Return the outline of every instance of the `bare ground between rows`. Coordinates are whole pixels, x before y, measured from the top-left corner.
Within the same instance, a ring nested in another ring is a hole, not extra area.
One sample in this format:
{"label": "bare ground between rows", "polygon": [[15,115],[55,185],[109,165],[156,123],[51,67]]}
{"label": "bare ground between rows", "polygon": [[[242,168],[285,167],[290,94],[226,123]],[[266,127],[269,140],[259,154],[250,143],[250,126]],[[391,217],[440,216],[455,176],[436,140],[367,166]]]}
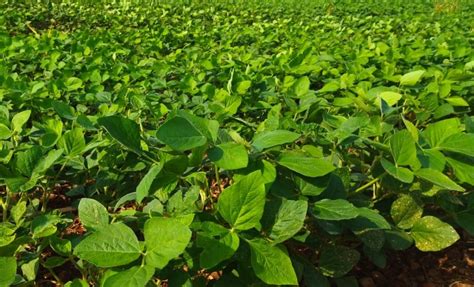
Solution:
{"label": "bare ground between rows", "polygon": [[464,232],[461,239],[452,246],[444,250],[437,252],[421,252],[414,247],[402,252],[389,253],[387,257],[387,264],[385,268],[381,269],[377,267],[366,259],[362,259],[354,269],[351,274],[357,278],[361,287],[385,286],[390,287],[464,287],[474,287],[474,237],[468,235]]}

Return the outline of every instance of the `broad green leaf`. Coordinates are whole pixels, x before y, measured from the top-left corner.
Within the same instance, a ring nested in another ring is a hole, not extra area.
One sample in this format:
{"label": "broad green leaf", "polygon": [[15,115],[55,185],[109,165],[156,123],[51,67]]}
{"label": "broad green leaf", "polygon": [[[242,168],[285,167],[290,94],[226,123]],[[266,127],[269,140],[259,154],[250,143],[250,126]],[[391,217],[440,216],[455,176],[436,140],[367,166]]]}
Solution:
{"label": "broad green leaf", "polygon": [[302,175],[310,177],[318,177],[323,176],[335,170],[335,167],[328,161],[324,159],[320,158],[316,158],[310,157],[298,152],[283,152],[278,159],[278,164],[287,168]]}
{"label": "broad green leaf", "polygon": [[165,267],[169,262],[171,260],[183,253],[191,238],[192,233],[188,227],[175,219],[169,218],[150,218],[145,224],[144,231],[146,250],[146,264],[161,269]]}
{"label": "broad green leaf", "polygon": [[382,166],[386,172],[395,178],[401,181],[406,183],[410,183],[413,181],[414,177],[412,171],[406,168],[402,167],[398,167],[393,164],[387,160],[386,160],[382,158],[381,161]]}
{"label": "broad green leaf", "polygon": [[84,137],[84,133],[82,128],[76,128],[65,132],[59,140],[58,143],[58,147],[64,150],[65,154],[70,157],[73,157],[79,155],[85,150],[86,144]]}
{"label": "broad green leaf", "polygon": [[79,218],[82,224],[88,229],[95,230],[99,228],[107,226],[109,223],[109,215],[107,209],[99,202],[93,199],[89,198],[82,198],[79,204],[78,209]]}
{"label": "broad green leaf", "polygon": [[155,179],[161,171],[162,169],[162,165],[160,164],[156,164],[151,167],[146,174],[142,179],[138,185],[136,189],[136,199],[138,203],[141,203],[143,199],[149,195],[152,184]]}
{"label": "broad green leaf", "polygon": [[442,221],[435,217],[431,216],[425,216],[416,222],[411,230],[411,236],[413,237],[416,246],[419,250],[427,252],[430,251],[439,251],[450,246],[456,242],[459,238],[459,236],[455,229],[450,225]]}
{"label": "broad green leaf", "polygon": [[200,255],[200,266],[203,268],[209,269],[214,267],[223,261],[232,257],[239,247],[239,238],[237,234],[219,225],[212,222],[204,222],[205,228],[204,232],[199,232],[196,240],[197,246],[203,249]]}
{"label": "broad green leaf", "polygon": [[315,203],[313,209],[313,213],[316,218],[323,220],[342,220],[356,218],[359,214],[358,209],[351,203],[346,200],[340,199],[334,199],[336,200],[328,199],[324,199]]}
{"label": "broad green leaf", "polygon": [[271,224],[268,229],[268,236],[272,241],[274,243],[279,243],[291,238],[303,227],[304,222],[308,208],[308,204],[306,200],[290,200],[283,198],[267,203],[264,218],[271,218],[272,220]]}
{"label": "broad green leaf", "polygon": [[135,266],[111,276],[106,279],[102,287],[114,287],[118,286],[125,287],[142,287],[146,286],[154,274],[155,268],[146,265],[144,266]]}
{"label": "broad green leaf", "polygon": [[446,151],[454,152],[466,155],[474,158],[474,134],[457,133],[457,134],[452,135],[445,139],[439,144],[439,148]]}
{"label": "broad green leaf", "polygon": [[400,79],[400,85],[405,86],[412,86],[417,84],[418,83],[425,72],[424,70],[418,70],[416,71],[410,72],[403,75]]}
{"label": "broad green leaf", "polygon": [[[22,201],[24,200],[17,202],[11,209],[10,217],[11,215],[11,217],[17,225],[21,222],[21,220],[25,214],[27,210],[27,205],[26,201]],[[1,226],[0,224],[0,228],[1,230]],[[1,247],[1,243],[0,245]]]}
{"label": "broad green leaf", "polygon": [[188,150],[204,145],[207,141],[205,136],[197,129],[186,119],[182,117],[178,116],[171,119],[167,121],[161,126],[159,128],[157,132],[157,138],[162,142],[170,146],[174,150],[179,151],[183,151]]}
{"label": "broad green leaf", "polygon": [[395,133],[390,139],[390,146],[391,152],[397,166],[400,165],[406,165],[415,166],[418,162],[416,152],[416,148],[414,139],[411,135],[407,130],[403,130]]}
{"label": "broad green leaf", "polygon": [[11,137],[12,131],[5,125],[1,123],[0,124],[0,140],[10,139],[9,138]]}
{"label": "broad green leaf", "polygon": [[446,162],[446,158],[443,153],[437,150],[433,149],[425,149],[421,155],[420,154],[419,158],[421,162],[421,166],[425,168],[429,168],[442,172],[445,168]]}
{"label": "broad green leaf", "polygon": [[15,240],[16,235],[15,232],[15,227],[9,223],[3,222],[1,223],[0,224],[0,247],[6,246],[8,245]]}
{"label": "broad green leaf", "polygon": [[41,148],[38,146],[33,146],[33,147],[24,151],[18,152],[16,153],[15,158],[15,164],[16,170],[20,172],[23,176],[30,177],[39,161],[41,160],[42,154]]}
{"label": "broad green leaf", "polygon": [[469,183],[469,184],[474,186],[474,160],[470,158],[454,158],[448,157],[447,160],[448,164],[453,168],[455,176],[461,181],[464,182]]}
{"label": "broad green leaf", "polygon": [[140,133],[139,126],[132,120],[115,115],[115,116],[102,117],[97,120],[100,125],[104,127],[111,136],[120,143],[133,151],[137,153],[141,153],[140,137]]}
{"label": "broad green leaf", "polygon": [[300,78],[295,81],[291,88],[293,93],[296,97],[301,97],[308,93],[309,91],[310,86],[310,82],[308,77],[305,76]]}
{"label": "broad green leaf", "polygon": [[61,221],[59,217],[57,215],[47,214],[41,214],[43,215],[36,216],[33,220],[31,224],[31,229],[33,234],[33,238],[40,238],[47,237],[54,234],[57,230],[57,224]]}
{"label": "broad green leaf", "polygon": [[392,230],[386,230],[385,232],[385,236],[386,242],[391,249],[396,250],[405,250],[409,248],[413,243],[413,239],[409,234],[404,231]]}
{"label": "broad green leaf", "polygon": [[[36,279],[40,265],[39,258],[35,258],[21,265],[21,270],[24,277],[29,281],[33,281]],[[0,286],[2,286],[1,283]]]}
{"label": "broad green leaf", "polygon": [[250,87],[252,82],[248,80],[244,80],[246,81],[242,81],[237,84],[236,89],[237,93],[242,95],[245,94]]}
{"label": "broad green leaf", "polygon": [[431,148],[435,148],[439,146],[443,141],[452,135],[456,134],[461,132],[460,126],[460,122],[458,118],[452,118],[444,120],[428,125],[427,127],[422,133],[423,138],[427,141]]}
{"label": "broad green leaf", "polygon": [[474,223],[473,225],[474,219],[474,211],[472,210],[466,210],[468,211],[463,211],[456,214],[455,217],[456,223],[466,231],[472,236],[474,236]]}
{"label": "broad green leaf", "polygon": [[73,120],[77,118],[76,117],[74,109],[69,105],[63,102],[57,101],[53,101],[51,105],[58,114],[61,117],[69,120]]}
{"label": "broad green leaf", "polygon": [[82,84],[83,84],[82,80],[76,77],[70,77],[65,81],[65,85],[68,91],[73,91],[78,89],[81,88]]}
{"label": "broad green leaf", "polygon": [[255,239],[248,241],[251,252],[251,265],[257,277],[267,284],[274,285],[297,285],[298,283],[297,277],[290,258],[285,246],[283,245],[272,246],[267,242],[261,239]]}
{"label": "broad green leaf", "polygon": [[58,150],[50,150],[47,155],[39,160],[33,170],[33,173],[41,174],[44,173],[52,166],[56,163],[63,153],[63,152],[62,148]]}
{"label": "broad green leaf", "polygon": [[391,209],[390,213],[393,220],[396,223],[398,227],[404,229],[408,229],[412,227],[421,217],[423,212],[423,209],[419,201],[412,196],[407,194],[402,194],[399,198],[392,203]]}
{"label": "broad green leaf", "polygon": [[0,286],[6,286],[4,287],[10,286],[15,280],[17,265],[16,258],[14,257],[0,257]]}
{"label": "broad green leaf", "polygon": [[243,145],[236,143],[231,142],[227,142],[216,146],[208,151],[208,155],[209,159],[217,165],[217,166],[226,170],[233,170],[247,167],[248,163],[248,154],[246,149]]}
{"label": "broad green leaf", "polygon": [[436,170],[427,168],[423,168],[416,171],[415,170],[415,175],[436,185],[449,190],[459,191],[461,192],[466,190],[453,181],[447,176],[440,172]]}
{"label": "broad green leaf", "polygon": [[381,100],[385,101],[390,107],[395,105],[402,97],[402,95],[398,93],[389,91],[387,91],[379,94],[377,99],[377,103],[379,107],[383,107],[382,106]]}
{"label": "broad green leaf", "polygon": [[114,267],[124,265],[132,262],[139,258],[141,250],[141,248],[137,238],[132,229],[122,223],[116,223],[98,228],[96,231],[81,241],[74,249],[74,254],[80,258],[93,264],[99,267]]}
{"label": "broad green leaf", "polygon": [[31,110],[26,110],[15,114],[15,115],[12,119],[11,126],[12,124],[12,130],[15,132],[19,133],[22,129],[22,127],[26,124],[29,119],[31,114]]}
{"label": "broad green leaf", "polygon": [[256,227],[259,223],[259,221],[263,214],[265,202],[265,186],[260,171],[256,171],[239,180],[238,182],[225,189],[221,194],[218,201],[218,210],[220,214],[234,229],[241,230],[246,230]]}
{"label": "broad green leaf", "polygon": [[340,277],[348,273],[358,262],[360,258],[360,254],[355,250],[351,248],[344,246],[328,246],[322,250],[321,255],[319,259],[319,266],[322,273],[327,276],[334,277]]}
{"label": "broad green leaf", "polygon": [[367,232],[373,230],[378,230],[382,229],[386,230],[391,229],[390,225],[382,215],[381,215],[375,210],[363,207],[364,208],[358,208],[358,215],[356,218],[348,220],[348,226],[353,232],[358,234],[363,232]]}
{"label": "broad green leaf", "polygon": [[64,256],[68,256],[71,254],[72,250],[72,244],[70,240],[66,239],[62,239],[56,236],[51,236],[49,239],[49,243],[51,247],[54,251],[60,255]]}
{"label": "broad green leaf", "polygon": [[203,135],[208,139],[208,141],[216,142],[218,137],[219,126],[219,122],[215,120],[211,120],[195,116],[185,111],[181,110],[177,112],[177,115],[184,118],[185,119],[190,123]]}
{"label": "broad green leaf", "polygon": [[286,144],[291,143],[297,140],[300,136],[300,134],[292,132],[285,130],[274,130],[272,131],[264,131],[256,134],[253,139],[252,144],[255,148],[259,151],[272,147]]}

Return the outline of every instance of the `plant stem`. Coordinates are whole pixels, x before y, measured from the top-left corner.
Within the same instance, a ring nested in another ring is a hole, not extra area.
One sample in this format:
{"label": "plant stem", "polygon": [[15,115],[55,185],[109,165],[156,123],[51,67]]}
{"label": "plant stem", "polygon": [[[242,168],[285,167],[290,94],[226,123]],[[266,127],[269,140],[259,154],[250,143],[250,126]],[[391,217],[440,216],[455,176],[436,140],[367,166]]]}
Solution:
{"label": "plant stem", "polygon": [[362,186],[358,188],[354,191],[354,193],[358,193],[364,190],[372,185],[382,178],[386,174],[385,172],[370,181]]}
{"label": "plant stem", "polygon": [[5,222],[7,221],[8,217],[8,208],[10,203],[11,197],[10,199],[8,188],[6,188],[6,198],[4,203],[2,199],[0,202],[2,207],[2,221]]}
{"label": "plant stem", "polygon": [[217,182],[218,191],[221,192],[222,190],[221,191],[220,177],[219,173],[218,168],[215,164],[214,166],[215,174],[216,184]]}
{"label": "plant stem", "polygon": [[61,286],[65,286],[64,285],[61,280],[57,275],[52,268],[46,268],[55,279],[57,284]]}

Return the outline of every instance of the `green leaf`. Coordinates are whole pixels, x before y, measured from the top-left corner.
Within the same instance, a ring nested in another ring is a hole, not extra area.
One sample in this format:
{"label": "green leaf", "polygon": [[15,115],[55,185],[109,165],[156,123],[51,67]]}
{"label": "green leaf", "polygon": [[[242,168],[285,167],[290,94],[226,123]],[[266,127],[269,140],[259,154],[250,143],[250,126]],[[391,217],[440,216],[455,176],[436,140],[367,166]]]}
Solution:
{"label": "green leaf", "polygon": [[11,137],[12,131],[5,125],[1,123],[0,124],[0,140],[10,139],[9,138]]}
{"label": "green leaf", "polygon": [[200,265],[202,268],[211,269],[223,261],[232,257],[237,250],[240,242],[237,234],[213,222],[204,222],[203,224],[205,228],[204,232],[199,232],[196,240],[197,246],[203,249],[202,253],[200,255]]}
{"label": "green leaf", "polygon": [[12,118],[12,122],[11,123],[13,131],[18,133],[21,132],[22,128],[27,122],[29,119],[31,114],[31,110],[26,110],[15,114],[16,115]]}
{"label": "green leaf", "polygon": [[272,222],[268,229],[268,236],[272,241],[274,243],[279,243],[291,238],[302,228],[305,220],[308,207],[308,204],[306,200],[290,200],[283,198],[270,202],[266,207],[264,218],[271,218]]}
{"label": "green leaf", "polygon": [[256,134],[253,139],[252,145],[259,151],[272,147],[286,144],[291,143],[297,140],[300,136],[300,134],[292,132],[285,130],[275,130],[271,131],[264,131]]}
{"label": "green leaf", "polygon": [[96,231],[81,241],[74,249],[74,254],[80,258],[93,264],[99,267],[114,267],[124,265],[132,262],[139,258],[141,250],[141,248],[137,238],[132,229],[122,223],[116,223],[98,228]]}
{"label": "green leaf", "polygon": [[106,227],[109,222],[109,215],[107,209],[99,202],[93,199],[89,198],[81,198],[78,208],[79,218],[82,224],[88,229],[95,230],[102,227]]}
{"label": "green leaf", "polygon": [[63,153],[63,149],[58,149],[60,150],[50,150],[47,155],[39,160],[33,170],[33,173],[40,174],[42,174],[46,172],[50,167],[54,165],[61,156]]}
{"label": "green leaf", "polygon": [[65,85],[68,91],[73,91],[78,89],[81,88],[82,84],[83,84],[82,80],[76,77],[70,77],[65,81]]}
{"label": "green leaf", "polygon": [[460,238],[458,234],[454,228],[450,225],[442,221],[435,217],[431,216],[425,216],[416,222],[411,230],[411,235],[415,241],[415,244],[418,249],[425,252],[430,251],[439,251],[452,245]]}
{"label": "green leaf", "polygon": [[388,161],[382,158],[381,161],[382,166],[386,172],[395,178],[403,182],[408,183],[409,183],[413,182],[414,177],[413,173],[409,169],[402,167],[396,167],[395,165]]}
{"label": "green leaf", "polygon": [[324,199],[315,203],[313,209],[313,213],[316,218],[323,220],[342,220],[356,218],[359,214],[358,209],[351,203],[346,200],[340,199],[330,200],[332,199]]}
{"label": "green leaf", "polygon": [[0,257],[0,286],[10,286],[15,280],[17,266],[16,259],[15,257]]}
{"label": "green leaf", "polygon": [[427,168],[423,168],[416,171],[415,170],[415,175],[436,185],[448,190],[461,191],[459,192],[465,191],[465,189],[457,184],[453,181],[447,176],[440,172],[436,170]]}
{"label": "green leaf", "polygon": [[139,126],[132,120],[115,115],[115,116],[102,117],[97,120],[100,125],[104,127],[111,136],[120,143],[133,151],[137,153],[141,153],[140,137],[140,133]]}
{"label": "green leaf", "polygon": [[111,276],[106,279],[102,287],[113,287],[117,286],[126,287],[144,287],[150,280],[154,274],[155,268],[146,265],[144,266],[135,266]]}
{"label": "green leaf", "polygon": [[12,225],[8,223],[0,223],[0,247],[6,246],[8,245],[15,240],[16,235],[15,232],[15,227]]}
{"label": "green leaf", "polygon": [[410,72],[403,75],[400,79],[400,85],[405,86],[412,86],[418,83],[425,72],[424,70],[419,70],[411,72]]}
{"label": "green leaf", "polygon": [[403,122],[405,126],[411,135],[415,142],[418,142],[419,138],[419,134],[418,130],[413,123],[409,121],[402,117]]}
{"label": "green leaf", "polygon": [[181,110],[177,112],[177,115],[183,118],[184,118],[190,123],[203,135],[208,139],[208,141],[216,142],[217,141],[219,126],[219,122],[215,120],[211,120],[195,116],[185,111]]}
{"label": "green leaf", "polygon": [[167,265],[169,261],[177,257],[183,253],[189,242],[192,234],[189,228],[176,219],[168,218],[150,218],[145,224],[144,231],[146,250],[146,264],[161,269]]}
{"label": "green leaf", "polygon": [[210,160],[216,164],[217,166],[226,170],[233,170],[247,167],[248,163],[248,154],[246,149],[243,145],[236,143],[231,142],[227,142],[210,149],[208,152],[208,156]]}
{"label": "green leaf", "polygon": [[343,246],[328,246],[322,250],[319,260],[319,266],[322,273],[327,276],[334,277],[340,277],[348,273],[356,265],[360,258],[360,254],[355,250],[351,248]]}
{"label": "green leaf", "polygon": [[348,225],[351,230],[357,234],[373,230],[378,230],[382,229],[386,230],[391,229],[390,225],[382,215],[381,215],[375,210],[363,207],[364,208],[358,208],[358,216],[355,218],[348,221]]}
{"label": "green leaf", "polygon": [[291,88],[293,93],[296,97],[301,97],[308,93],[309,92],[310,84],[309,78],[306,76],[300,78],[295,81]]}
{"label": "green leaf", "polygon": [[55,236],[51,236],[49,239],[49,243],[52,249],[58,254],[66,257],[70,255],[72,251],[72,244],[70,240],[60,238]]}
{"label": "green leaf", "polygon": [[205,136],[197,129],[186,119],[178,116],[171,119],[166,122],[158,129],[157,134],[157,138],[162,142],[170,146],[174,150],[179,151],[183,151],[188,150],[204,145],[207,141]]}
{"label": "green leaf", "polygon": [[66,287],[89,287],[89,283],[85,280],[81,279],[75,279],[73,280],[68,282],[63,286]]}
{"label": "green leaf", "polygon": [[58,147],[63,149],[66,155],[70,157],[74,157],[74,156],[82,154],[86,146],[86,143],[84,137],[84,133],[82,128],[75,128],[64,133],[58,142]]}
{"label": "green leaf", "polygon": [[234,229],[241,230],[245,230],[253,228],[259,225],[259,221],[263,214],[265,202],[265,187],[260,170],[252,173],[242,178],[236,183],[225,189],[221,194],[218,201],[218,210],[221,215]]}
{"label": "green leaf", "polygon": [[136,199],[138,203],[141,203],[144,198],[148,196],[153,182],[158,175],[161,171],[162,169],[162,165],[160,164],[156,164],[151,167],[147,173],[143,178],[138,185],[136,189]]}
{"label": "green leaf", "polygon": [[57,101],[53,101],[51,105],[52,105],[53,109],[57,112],[59,116],[65,119],[71,120],[75,120],[76,118],[75,112],[73,108],[69,105],[63,102]]}
{"label": "green leaf", "polygon": [[390,147],[392,155],[395,161],[396,165],[406,165],[415,166],[418,162],[416,152],[416,148],[414,139],[411,135],[407,130],[403,130],[395,133],[390,139]]}
{"label": "green leaf", "polygon": [[387,104],[390,107],[396,104],[402,97],[402,95],[398,93],[389,91],[387,91],[379,94],[377,99],[377,103],[379,107],[383,107],[382,106],[381,100],[385,101]]}
{"label": "green leaf", "polygon": [[257,277],[267,284],[274,285],[298,285],[297,277],[290,258],[284,245],[271,246],[269,243],[261,239],[255,239],[248,241],[251,252],[251,265]]}
{"label": "green leaf", "polygon": [[33,234],[33,238],[40,238],[47,237],[54,234],[57,230],[57,229],[56,225],[60,222],[60,218],[56,215],[48,214],[41,214],[43,215],[36,216],[33,220],[31,224],[31,229]]}
{"label": "green leaf", "polygon": [[473,225],[474,219],[474,211],[470,210],[466,210],[468,211],[463,211],[456,214],[455,217],[456,223],[466,231],[472,236],[474,236],[474,223]]}
{"label": "green leaf", "polygon": [[243,81],[242,81],[237,84],[236,89],[237,93],[242,95],[246,93],[247,91],[251,86],[251,81],[247,80]]}
{"label": "green leaf", "polygon": [[408,229],[412,227],[421,217],[423,212],[423,209],[418,200],[416,200],[413,196],[406,194],[401,194],[399,198],[392,203],[391,209],[390,213],[393,220],[396,223],[398,227],[404,229]]}
{"label": "green leaf", "polygon": [[413,240],[411,236],[407,233],[403,231],[391,230],[386,230],[385,233],[385,238],[388,245],[388,246],[394,250],[405,250],[409,248],[413,243]]}
{"label": "green leaf", "polygon": [[454,158],[449,157],[447,160],[448,164],[453,168],[455,176],[462,182],[466,182],[474,186],[474,159],[470,158]]}
{"label": "green leaf", "polygon": [[328,161],[324,159],[310,157],[298,152],[285,152],[280,155],[278,160],[278,164],[287,168],[302,175],[310,177],[318,177],[323,176],[335,170],[335,167]]}
{"label": "green leaf", "polygon": [[472,157],[474,157],[474,134],[457,133],[457,134],[452,135],[442,141],[439,146],[442,150],[459,153]]}
{"label": "green leaf", "polygon": [[427,126],[427,127],[422,133],[423,138],[427,141],[431,148],[435,148],[439,146],[443,141],[452,135],[456,134],[461,132],[460,127],[460,122],[458,118],[451,118],[434,123]]}

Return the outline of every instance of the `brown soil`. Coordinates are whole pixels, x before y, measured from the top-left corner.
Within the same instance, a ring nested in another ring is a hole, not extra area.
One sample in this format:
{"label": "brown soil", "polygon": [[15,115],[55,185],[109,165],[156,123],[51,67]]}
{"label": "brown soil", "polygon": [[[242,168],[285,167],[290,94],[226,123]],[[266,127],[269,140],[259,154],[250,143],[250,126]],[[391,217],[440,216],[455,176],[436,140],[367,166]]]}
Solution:
{"label": "brown soil", "polygon": [[452,246],[440,252],[422,252],[413,247],[403,252],[392,253],[387,255],[387,266],[382,269],[376,267],[370,262],[366,260],[362,260],[354,269],[352,273],[358,280],[361,287],[385,286],[390,287],[443,287],[447,286],[452,287],[474,287],[474,238],[464,234],[458,242]]}

